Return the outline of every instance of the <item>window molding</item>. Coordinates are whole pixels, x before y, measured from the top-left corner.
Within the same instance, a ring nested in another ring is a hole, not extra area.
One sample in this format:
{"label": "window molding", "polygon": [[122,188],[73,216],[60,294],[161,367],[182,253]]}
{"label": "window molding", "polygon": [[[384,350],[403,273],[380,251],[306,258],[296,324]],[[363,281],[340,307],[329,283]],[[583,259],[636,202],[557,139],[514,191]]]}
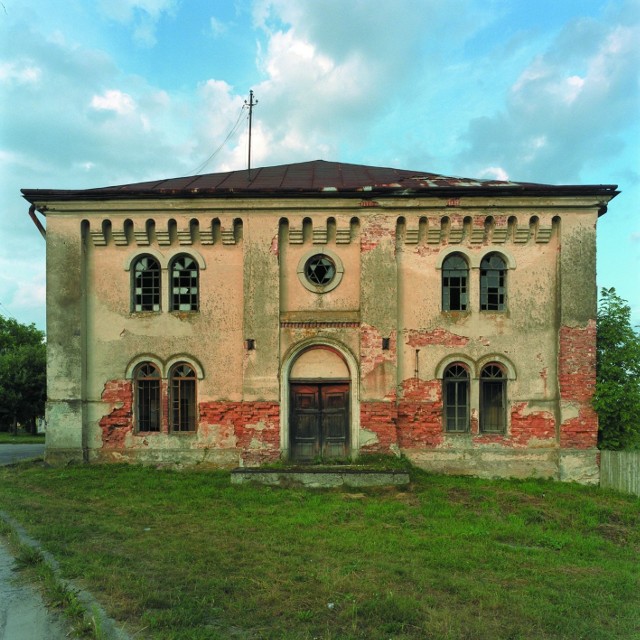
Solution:
{"label": "window molding", "polygon": [[502,246],[490,246],[483,248],[480,252],[473,251],[461,246],[449,247],[441,251],[437,258],[435,268],[442,271],[442,266],[447,257],[455,253],[463,255],[466,259],[470,269],[473,270],[479,269],[481,262],[487,254],[492,253],[499,254],[505,262],[509,270],[515,269],[517,265],[514,255],[506,248]]}
{"label": "window molding", "polygon": [[[475,361],[464,354],[458,353],[446,356],[435,366],[435,379],[440,381],[443,390],[442,403],[442,419],[443,431],[445,435],[457,436],[468,434],[474,437],[497,435],[505,437],[509,437],[511,426],[511,402],[512,384],[517,378],[516,370],[512,362],[502,354],[487,354]],[[447,430],[445,396],[445,374],[449,367],[457,364],[465,366],[469,374],[469,398],[468,403],[470,428],[466,431],[453,431]],[[499,367],[503,373],[502,381],[503,396],[502,419],[498,429],[484,429],[484,422],[483,411],[487,412],[483,405],[483,370],[492,365]]]}
{"label": "window molding", "polygon": [[[305,289],[317,294],[323,294],[334,290],[340,283],[344,274],[344,266],[341,259],[334,251],[330,250],[325,247],[320,247],[307,252],[301,257],[298,263],[296,271],[300,282]],[[324,285],[315,284],[308,279],[305,270],[307,262],[315,256],[326,256],[332,261],[335,267],[335,273],[331,281]]]}

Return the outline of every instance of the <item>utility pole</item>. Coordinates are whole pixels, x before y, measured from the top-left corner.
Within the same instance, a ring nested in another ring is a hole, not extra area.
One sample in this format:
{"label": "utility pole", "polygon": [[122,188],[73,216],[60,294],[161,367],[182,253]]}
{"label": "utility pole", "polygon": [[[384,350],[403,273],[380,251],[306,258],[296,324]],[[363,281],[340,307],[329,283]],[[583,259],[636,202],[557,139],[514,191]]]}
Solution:
{"label": "utility pole", "polygon": [[251,181],[251,147],[252,125],[252,111],[254,106],[258,104],[258,100],[253,100],[254,95],[252,90],[250,90],[249,100],[248,102],[245,100],[244,104],[248,106],[249,110],[249,125],[248,148],[248,180]]}

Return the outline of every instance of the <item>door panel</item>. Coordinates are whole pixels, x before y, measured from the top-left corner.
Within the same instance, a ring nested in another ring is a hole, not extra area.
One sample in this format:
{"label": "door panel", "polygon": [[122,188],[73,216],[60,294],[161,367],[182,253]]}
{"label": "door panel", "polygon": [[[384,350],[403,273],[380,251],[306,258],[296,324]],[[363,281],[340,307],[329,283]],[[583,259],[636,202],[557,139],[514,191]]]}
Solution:
{"label": "door panel", "polygon": [[318,457],[327,458],[345,457],[348,453],[349,419],[349,384],[343,383],[297,384],[291,383],[291,396],[290,437],[292,459],[300,461],[310,461]]}

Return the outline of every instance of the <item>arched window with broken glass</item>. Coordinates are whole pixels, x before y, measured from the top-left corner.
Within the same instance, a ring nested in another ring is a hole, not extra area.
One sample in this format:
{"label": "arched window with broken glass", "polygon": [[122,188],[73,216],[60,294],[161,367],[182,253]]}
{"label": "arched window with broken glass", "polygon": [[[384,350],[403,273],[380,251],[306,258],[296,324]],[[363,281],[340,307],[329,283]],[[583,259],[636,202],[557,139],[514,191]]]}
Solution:
{"label": "arched window with broken glass", "polygon": [[151,256],[143,255],[136,259],[132,272],[133,281],[132,292],[132,311],[138,312],[145,311],[160,311],[161,283],[160,272],[160,266],[157,260]]}
{"label": "arched window with broken glass", "polygon": [[468,264],[464,257],[461,254],[455,253],[450,255],[444,260],[442,268],[442,307],[443,311],[466,311],[468,306],[468,275],[469,271]]}
{"label": "arched window with broken glass", "polygon": [[481,262],[480,269],[480,311],[502,311],[506,310],[506,277],[507,271],[504,259],[498,253],[491,253],[484,257]]}
{"label": "arched window with broken glass", "polygon": [[185,254],[181,254],[174,258],[170,265],[171,281],[170,311],[197,311],[199,307],[199,272],[198,265],[193,258]]}

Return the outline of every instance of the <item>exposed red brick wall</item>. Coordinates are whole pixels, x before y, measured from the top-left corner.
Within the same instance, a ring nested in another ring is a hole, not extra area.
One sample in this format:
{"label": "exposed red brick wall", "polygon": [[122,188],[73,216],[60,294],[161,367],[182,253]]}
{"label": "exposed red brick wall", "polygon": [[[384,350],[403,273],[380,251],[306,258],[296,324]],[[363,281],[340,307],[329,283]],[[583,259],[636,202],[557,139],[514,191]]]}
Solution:
{"label": "exposed red brick wall", "polygon": [[390,445],[398,443],[396,426],[397,416],[397,408],[395,402],[362,402],[360,405],[360,419],[361,427],[376,434],[378,442],[367,445],[361,449],[364,452],[383,452],[388,453]]}
{"label": "exposed red brick wall", "polygon": [[100,420],[99,424],[102,431],[102,437],[103,447],[107,448],[122,449],[127,435],[131,433],[133,428],[133,386],[131,381],[125,380],[112,380],[105,383],[101,399],[105,402],[115,405],[111,412]]}
{"label": "exposed red brick wall", "polygon": [[[216,446],[222,448],[241,448],[244,461],[251,464],[279,458],[280,452],[280,413],[279,404],[274,402],[205,402],[199,404],[198,440],[192,446],[198,448],[209,446]],[[132,433],[137,442],[131,448],[145,445],[145,439],[150,435],[156,437],[167,433],[168,399],[166,384],[163,380],[163,420],[160,433],[154,434],[142,433],[138,435],[133,430],[133,383],[128,380],[114,380],[106,382],[102,395],[102,401],[115,405],[108,415],[104,416],[99,423],[102,430],[103,448],[114,449],[125,449],[125,438]]]}
{"label": "exposed red brick wall", "polygon": [[242,451],[241,455],[245,463],[251,466],[278,458],[280,454],[280,410],[279,403],[271,402],[204,402],[199,404],[200,427],[210,433],[217,427],[219,437],[228,443],[235,440],[235,445]]}
{"label": "exposed red brick wall", "polygon": [[402,382],[398,407],[398,438],[400,447],[411,448],[436,447],[443,442],[442,402],[442,382],[438,380],[425,381],[413,377]]}
{"label": "exposed red brick wall", "polygon": [[439,328],[429,331],[421,331],[411,330],[407,332],[407,344],[412,347],[422,347],[430,345],[440,345],[452,347],[461,347],[466,346],[469,342],[469,338],[465,336],[461,336],[453,333],[443,328]]}
{"label": "exposed red brick wall", "polygon": [[[388,335],[384,335],[375,327],[362,322],[360,329],[360,350],[361,378],[370,384],[385,390],[384,396],[385,400],[395,399],[395,378],[386,380],[385,364],[389,364],[394,370],[397,356],[397,340],[396,331],[391,331]],[[389,338],[389,349],[382,350],[382,338]]]}
{"label": "exposed red brick wall", "polygon": [[395,244],[396,222],[394,218],[379,216],[367,217],[361,226],[360,243],[362,253],[370,251],[374,249],[380,244],[382,240],[387,239]]}
{"label": "exposed red brick wall", "polygon": [[499,443],[509,447],[525,447],[529,445],[531,440],[548,440],[555,443],[555,418],[552,413],[544,411],[535,411],[527,412],[527,402],[520,402],[512,404],[510,419],[510,435],[490,434],[479,434],[477,438],[478,443]]}
{"label": "exposed red brick wall", "polygon": [[590,404],[595,390],[596,376],[596,323],[592,319],[586,327],[561,327],[559,338],[559,363],[558,374],[561,403],[569,403],[577,408],[578,416],[567,420],[560,426],[560,444],[562,448],[575,448],[582,449],[595,448],[597,441],[597,414]]}

